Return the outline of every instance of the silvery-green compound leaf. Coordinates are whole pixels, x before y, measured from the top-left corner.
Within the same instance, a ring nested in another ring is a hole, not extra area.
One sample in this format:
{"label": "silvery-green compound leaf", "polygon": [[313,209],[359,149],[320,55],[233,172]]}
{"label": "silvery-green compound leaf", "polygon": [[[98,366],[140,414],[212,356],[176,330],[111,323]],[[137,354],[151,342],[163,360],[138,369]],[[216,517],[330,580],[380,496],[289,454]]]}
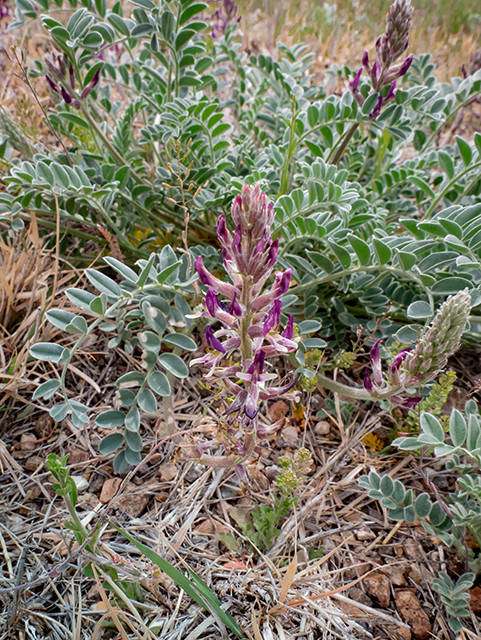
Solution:
{"label": "silvery-green compound leaf", "polygon": [[181,358],[175,354],[169,353],[163,353],[159,355],[158,360],[161,365],[162,366],[175,376],[179,378],[184,378],[189,375],[189,371],[187,367]]}

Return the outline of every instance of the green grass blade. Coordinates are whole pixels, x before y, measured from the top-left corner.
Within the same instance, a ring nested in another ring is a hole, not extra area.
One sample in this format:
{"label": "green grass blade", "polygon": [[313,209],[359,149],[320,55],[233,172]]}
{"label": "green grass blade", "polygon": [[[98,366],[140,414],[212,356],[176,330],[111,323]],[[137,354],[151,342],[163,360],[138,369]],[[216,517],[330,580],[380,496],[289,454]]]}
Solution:
{"label": "green grass blade", "polygon": [[244,638],[244,634],[232,616],[228,613],[222,610],[220,602],[215,595],[203,581],[194,572],[189,569],[190,574],[195,583],[195,585],[181,572],[167,561],[146,546],[136,540],[132,536],[116,525],[112,524],[113,527],[127,539],[142,553],[154,563],[159,569],[165,573],[198,604],[210,613],[215,612],[222,623],[240,638]]}

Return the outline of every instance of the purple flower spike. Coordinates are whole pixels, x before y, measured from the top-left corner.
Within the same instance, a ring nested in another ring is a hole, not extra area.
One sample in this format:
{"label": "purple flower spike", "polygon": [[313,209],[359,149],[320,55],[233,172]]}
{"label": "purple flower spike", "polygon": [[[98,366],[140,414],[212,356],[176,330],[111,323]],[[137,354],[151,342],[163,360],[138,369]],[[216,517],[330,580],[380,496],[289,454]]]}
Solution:
{"label": "purple flower spike", "polygon": [[374,379],[375,384],[379,386],[382,384],[382,369],[380,355],[380,348],[379,346],[383,339],[378,339],[374,344],[371,350],[370,354],[370,358]]}
{"label": "purple flower spike", "polygon": [[294,328],[293,315],[289,315],[288,318],[288,322],[282,336],[287,339],[292,341],[294,333]]}
{"label": "purple flower spike", "polygon": [[263,327],[263,335],[265,336],[272,331],[278,327],[280,323],[281,317],[282,304],[280,300],[276,300],[273,305],[266,318]]}
{"label": "purple flower spike", "polygon": [[364,374],[364,378],[363,382],[365,390],[371,391],[373,388],[373,386],[369,372],[369,371],[366,367]]}
{"label": "purple flower spike", "polygon": [[211,289],[210,288],[205,297],[205,305],[208,311],[212,317],[215,317],[215,310],[219,305],[217,297],[218,293]]}
{"label": "purple flower spike", "polygon": [[237,295],[234,295],[234,297],[231,302],[229,306],[228,311],[230,314],[238,317],[242,316],[242,310],[239,304],[236,299]]}
{"label": "purple flower spike", "polygon": [[225,354],[225,349],[222,344],[214,335],[210,324],[206,329],[206,339],[207,343],[210,348]]}

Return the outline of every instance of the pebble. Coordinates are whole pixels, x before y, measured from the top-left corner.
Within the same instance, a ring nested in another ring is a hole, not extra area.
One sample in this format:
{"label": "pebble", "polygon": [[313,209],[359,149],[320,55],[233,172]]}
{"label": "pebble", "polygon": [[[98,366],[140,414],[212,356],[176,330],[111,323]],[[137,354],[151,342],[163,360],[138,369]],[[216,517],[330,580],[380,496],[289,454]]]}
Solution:
{"label": "pebble", "polygon": [[73,475],[75,476],[71,476],[76,486],[78,494],[79,493],[84,492],[88,488],[89,484],[85,477],[81,475]]}

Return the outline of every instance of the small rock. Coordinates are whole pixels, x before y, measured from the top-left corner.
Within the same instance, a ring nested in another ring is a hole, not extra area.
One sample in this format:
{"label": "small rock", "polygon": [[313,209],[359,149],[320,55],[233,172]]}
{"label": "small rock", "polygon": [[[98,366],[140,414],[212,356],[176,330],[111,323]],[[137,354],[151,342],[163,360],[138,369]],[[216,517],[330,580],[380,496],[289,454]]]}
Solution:
{"label": "small rock", "polygon": [[[135,492],[137,493],[127,493],[120,496],[117,502],[117,506],[122,510],[130,515],[131,517],[136,518],[140,517],[146,508],[150,500],[150,494]],[[127,485],[127,490],[135,488],[134,484]]]}
{"label": "small rock", "polygon": [[70,465],[76,464],[88,461],[90,456],[88,452],[76,446],[71,446],[68,451],[69,454],[68,463]]}
{"label": "small rock", "polygon": [[33,455],[35,456],[31,456],[25,461],[24,466],[25,470],[30,471],[35,471],[40,468],[43,464],[44,460],[41,456]]}
{"label": "small rock", "polygon": [[34,430],[38,437],[42,438],[51,434],[53,429],[54,422],[52,418],[51,418],[49,414],[43,414],[37,421],[34,427]]}
{"label": "small rock", "polygon": [[264,472],[260,470],[253,466],[248,466],[247,470],[249,478],[254,486],[254,487],[258,487],[261,491],[267,491],[269,488],[269,481]]}
{"label": "small rock", "polygon": [[361,541],[365,541],[374,539],[376,536],[372,530],[367,526],[364,526],[359,529],[355,531],[357,539]]}
{"label": "small rock", "polygon": [[288,426],[283,430],[281,435],[285,442],[287,446],[291,448],[295,448],[297,444],[298,438],[297,428],[293,426]]}
{"label": "small rock", "polygon": [[175,479],[178,473],[178,468],[173,462],[167,462],[159,466],[158,473],[162,481],[171,481]]}
{"label": "small rock", "polygon": [[390,580],[386,575],[377,572],[367,576],[363,579],[363,583],[369,595],[376,598],[382,608],[388,608],[390,603],[390,598],[391,594],[390,589]]}
{"label": "small rock", "polygon": [[389,637],[395,640],[411,640],[412,636],[410,629],[392,624],[385,623],[383,622],[382,630],[383,630],[389,633]]}
{"label": "small rock", "polygon": [[414,540],[407,540],[403,545],[404,554],[405,554],[407,558],[418,561],[423,559],[423,555],[418,542]]}
{"label": "small rock", "polygon": [[121,482],[121,478],[110,478],[104,482],[100,496],[100,503],[104,504],[108,503],[116,494],[120,486]]}
{"label": "small rock", "polygon": [[387,564],[382,567],[382,571],[388,576],[390,580],[393,585],[398,587],[407,586],[407,583],[404,574],[407,568],[397,565],[392,566],[389,564]]}
{"label": "small rock", "polygon": [[429,640],[431,637],[432,625],[415,594],[410,589],[397,589],[394,596],[397,608],[401,617],[410,627],[413,635],[416,640]]}
{"label": "small rock", "polygon": [[470,606],[474,614],[481,614],[481,588],[477,586],[469,590],[470,596]]}
{"label": "small rock", "polygon": [[314,428],[315,433],[318,435],[326,435],[330,433],[330,423],[326,421],[319,421]]}
{"label": "small rock", "polygon": [[271,421],[275,422],[281,418],[286,416],[289,411],[289,406],[285,401],[279,400],[270,406],[268,410],[268,416]]}
{"label": "small rock", "polygon": [[34,434],[30,433],[23,433],[20,439],[20,449],[23,451],[31,451],[38,447],[38,443],[37,439]]}
{"label": "small rock", "polygon": [[265,468],[265,474],[268,479],[272,482],[273,482],[278,475],[282,472],[282,469],[277,465],[272,465]]}
{"label": "small rock", "polygon": [[414,563],[410,565],[408,571],[409,579],[413,581],[416,584],[422,584],[426,582],[429,584],[432,584],[433,577],[431,573],[427,568],[422,565],[418,563]]}
{"label": "small rock", "polygon": [[88,488],[89,484],[85,477],[80,475],[73,475],[75,476],[71,476],[76,486],[78,493],[80,493],[84,492]]}
{"label": "small rock", "polygon": [[348,597],[358,602],[367,606],[372,607],[373,603],[371,599],[360,589],[356,587],[351,587],[347,593]]}

